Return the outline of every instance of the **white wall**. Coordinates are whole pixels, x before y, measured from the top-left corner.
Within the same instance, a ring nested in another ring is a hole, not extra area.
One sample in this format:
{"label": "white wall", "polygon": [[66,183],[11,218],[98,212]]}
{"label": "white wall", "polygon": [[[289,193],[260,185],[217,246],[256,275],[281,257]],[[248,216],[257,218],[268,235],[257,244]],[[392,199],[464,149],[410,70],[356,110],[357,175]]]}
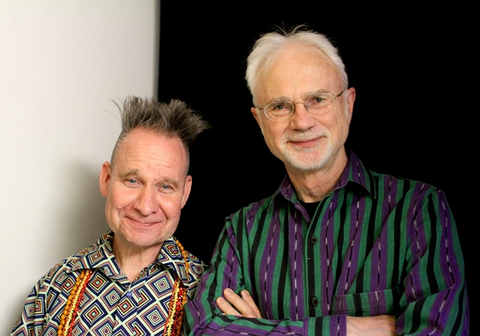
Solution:
{"label": "white wall", "polygon": [[120,129],[117,106],[110,100],[119,100],[129,95],[156,96],[158,66],[159,0],[0,0],[0,219],[1,233],[0,256],[0,334],[8,335],[27,295],[36,281],[59,260],[94,242],[107,228],[104,218],[104,200],[98,189],[98,175],[102,163],[108,159]]}

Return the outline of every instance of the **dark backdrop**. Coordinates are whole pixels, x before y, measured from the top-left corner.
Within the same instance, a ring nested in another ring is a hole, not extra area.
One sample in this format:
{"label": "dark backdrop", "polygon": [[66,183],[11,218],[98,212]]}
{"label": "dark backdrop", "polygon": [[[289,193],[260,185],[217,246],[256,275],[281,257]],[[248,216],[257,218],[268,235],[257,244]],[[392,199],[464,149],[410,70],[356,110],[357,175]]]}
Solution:
{"label": "dark backdrop", "polygon": [[[182,219],[176,235],[188,250],[208,262],[225,217],[242,206],[273,193],[284,174],[283,164],[268,151],[257,125],[250,112],[251,100],[244,78],[245,60],[254,40],[263,32],[269,31],[273,26],[305,23],[333,39],[346,65],[350,84],[358,89],[348,144],[368,167],[376,171],[423,181],[443,189],[454,212],[466,261],[472,318],[478,296],[473,277],[477,249],[471,238],[479,221],[474,215],[479,182],[473,145],[478,109],[472,106],[478,95],[477,70],[474,47],[478,40],[474,33],[473,9],[459,4],[425,9],[392,3],[386,7],[371,7],[346,5],[342,2],[327,4],[321,2],[295,1],[286,6],[280,2],[256,1],[262,7],[244,2],[224,2],[220,5],[198,0],[192,3],[161,0],[160,27],[160,53],[158,99],[180,98],[186,101],[212,124],[213,128],[203,133],[191,147],[191,174],[193,178],[192,194],[182,213]],[[473,321],[471,330],[473,336],[475,327]]]}

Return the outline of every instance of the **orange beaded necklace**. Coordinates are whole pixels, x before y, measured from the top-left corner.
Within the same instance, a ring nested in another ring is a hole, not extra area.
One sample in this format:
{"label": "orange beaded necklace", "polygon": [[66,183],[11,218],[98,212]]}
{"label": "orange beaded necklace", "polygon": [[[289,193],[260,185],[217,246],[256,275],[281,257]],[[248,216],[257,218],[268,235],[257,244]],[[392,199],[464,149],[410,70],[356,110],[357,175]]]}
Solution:
{"label": "orange beaded necklace", "polygon": [[[58,336],[70,336],[73,328],[79,305],[81,301],[83,294],[92,274],[92,270],[82,270],[69,296],[62,314],[60,323],[58,327]],[[183,307],[187,300],[187,291],[183,285],[183,284],[179,275],[176,278],[169,305],[169,314],[164,329],[163,336],[173,336],[180,335],[183,322]],[[187,258],[187,254],[182,245],[175,237],[174,239],[180,250],[184,260],[187,277],[189,273],[189,266]]]}
{"label": "orange beaded necklace", "polygon": [[60,323],[58,327],[58,335],[62,336],[65,335],[70,335],[73,328],[78,309],[78,306],[80,302],[91,275],[93,271],[89,270],[82,270],[71,292],[65,305],[65,309],[62,314]]}
{"label": "orange beaded necklace", "polygon": [[[183,322],[183,307],[187,300],[187,292],[181,280],[180,276],[177,276],[172,294],[169,305],[169,315],[164,330],[164,336],[169,336],[180,335]],[[174,238],[182,254],[183,258],[185,262],[185,268],[188,279],[189,270],[189,266],[187,258],[187,254],[181,243],[175,238]]]}

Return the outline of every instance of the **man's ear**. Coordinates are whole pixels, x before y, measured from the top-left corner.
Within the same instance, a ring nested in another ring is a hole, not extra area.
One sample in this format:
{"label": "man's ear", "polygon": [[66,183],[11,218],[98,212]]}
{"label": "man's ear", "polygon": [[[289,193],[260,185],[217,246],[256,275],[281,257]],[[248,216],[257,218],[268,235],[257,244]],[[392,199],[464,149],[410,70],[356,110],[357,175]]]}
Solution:
{"label": "man's ear", "polygon": [[107,197],[108,191],[109,182],[111,178],[111,165],[108,161],[104,162],[101,168],[101,170],[99,178],[99,186],[101,194],[105,197]]}
{"label": "man's ear", "polygon": [[347,92],[348,96],[347,98],[348,108],[348,113],[351,120],[352,117],[353,110],[354,108],[354,104],[356,97],[356,90],[354,87],[350,87]]}
{"label": "man's ear", "polygon": [[189,197],[191,191],[192,183],[192,176],[187,174],[185,182],[184,191],[182,198],[181,204],[181,208],[183,208],[187,201]]}
{"label": "man's ear", "polygon": [[250,110],[254,117],[260,127],[261,127],[261,123],[260,116],[258,111],[255,107],[251,107],[251,110]]}

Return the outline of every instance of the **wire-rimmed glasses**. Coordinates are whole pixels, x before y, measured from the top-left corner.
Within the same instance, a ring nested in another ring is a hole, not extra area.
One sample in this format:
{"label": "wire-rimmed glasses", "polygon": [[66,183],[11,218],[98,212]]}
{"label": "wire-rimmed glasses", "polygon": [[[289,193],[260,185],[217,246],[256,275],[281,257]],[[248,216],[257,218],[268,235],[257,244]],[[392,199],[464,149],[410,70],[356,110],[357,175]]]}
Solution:
{"label": "wire-rimmed glasses", "polygon": [[294,112],[296,104],[303,104],[308,112],[317,116],[322,115],[330,111],[335,102],[337,97],[341,96],[346,90],[345,89],[337,95],[327,92],[318,92],[313,94],[303,102],[294,102],[284,99],[277,99],[267,104],[262,108],[257,107],[257,109],[262,110],[267,118],[273,121],[282,121],[290,119]]}

